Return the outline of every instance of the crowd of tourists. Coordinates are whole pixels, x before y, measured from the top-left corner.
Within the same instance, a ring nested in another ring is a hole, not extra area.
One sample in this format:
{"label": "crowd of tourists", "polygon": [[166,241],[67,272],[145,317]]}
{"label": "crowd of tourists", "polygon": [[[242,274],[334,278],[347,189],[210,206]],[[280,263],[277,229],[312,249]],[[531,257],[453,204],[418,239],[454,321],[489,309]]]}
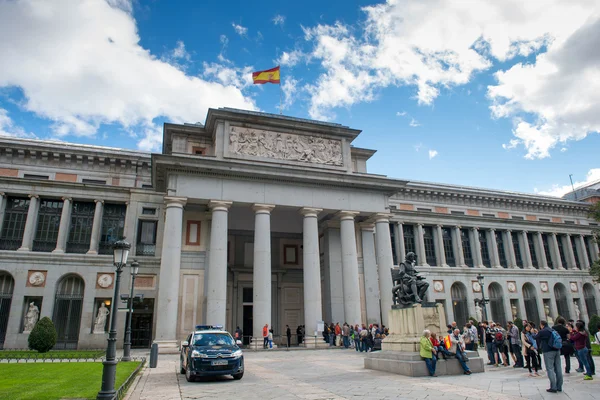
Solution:
{"label": "crowd of tourists", "polygon": [[354,349],[358,352],[367,352],[381,350],[381,345],[382,341],[389,334],[388,329],[384,325],[374,324],[370,324],[367,328],[366,324],[357,324],[353,325],[344,323],[341,327],[339,323],[334,323],[324,325],[323,336],[324,340],[331,346],[342,347],[348,349]]}

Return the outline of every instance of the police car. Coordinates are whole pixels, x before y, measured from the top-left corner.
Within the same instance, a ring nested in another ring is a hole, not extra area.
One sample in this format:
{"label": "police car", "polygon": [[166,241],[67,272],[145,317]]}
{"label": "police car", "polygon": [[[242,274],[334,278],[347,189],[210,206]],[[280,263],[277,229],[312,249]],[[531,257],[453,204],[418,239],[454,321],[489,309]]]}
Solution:
{"label": "police car", "polygon": [[180,373],[186,375],[186,379],[189,383],[195,381],[197,377],[232,375],[234,379],[238,380],[243,377],[244,369],[244,360],[242,351],[239,346],[242,341],[236,341],[222,326],[198,325],[195,329],[188,337],[186,341],[182,342],[180,357]]}

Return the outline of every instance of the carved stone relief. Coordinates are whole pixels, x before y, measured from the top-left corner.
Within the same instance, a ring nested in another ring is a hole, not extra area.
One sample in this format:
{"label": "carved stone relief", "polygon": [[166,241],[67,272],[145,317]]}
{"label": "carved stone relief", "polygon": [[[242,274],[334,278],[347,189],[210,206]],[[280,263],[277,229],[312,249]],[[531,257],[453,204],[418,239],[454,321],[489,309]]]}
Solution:
{"label": "carved stone relief", "polygon": [[343,166],[341,140],[326,139],[316,136],[309,136],[283,133],[233,126],[229,136],[229,150],[231,154],[304,162],[316,164]]}

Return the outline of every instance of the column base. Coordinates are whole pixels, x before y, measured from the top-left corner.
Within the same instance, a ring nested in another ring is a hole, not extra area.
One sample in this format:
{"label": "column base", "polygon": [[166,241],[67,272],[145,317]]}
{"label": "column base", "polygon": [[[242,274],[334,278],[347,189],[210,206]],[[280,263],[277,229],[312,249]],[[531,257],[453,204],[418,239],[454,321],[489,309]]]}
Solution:
{"label": "column base", "polygon": [[306,348],[315,349],[328,348],[330,347],[329,343],[325,342],[323,337],[322,336],[312,337],[308,337],[304,336],[302,346]]}
{"label": "column base", "polygon": [[158,353],[161,354],[179,354],[180,352],[180,348],[177,340],[156,340],[152,343],[156,343],[158,346]]}
{"label": "column base", "polygon": [[54,250],[51,252],[57,254],[61,254],[65,253],[65,250],[63,249],[58,249],[58,248]]}
{"label": "column base", "polygon": [[94,255],[98,254],[98,252],[94,250],[90,250],[85,254],[89,254]]}
{"label": "column base", "polygon": [[23,252],[27,252],[31,251],[31,249],[26,247],[21,247],[16,251]]}
{"label": "column base", "polygon": [[273,343],[272,348],[268,348],[268,344],[266,349],[264,347],[264,338],[262,337],[253,337],[248,347],[249,349],[254,350],[262,350],[276,349],[277,345]]}

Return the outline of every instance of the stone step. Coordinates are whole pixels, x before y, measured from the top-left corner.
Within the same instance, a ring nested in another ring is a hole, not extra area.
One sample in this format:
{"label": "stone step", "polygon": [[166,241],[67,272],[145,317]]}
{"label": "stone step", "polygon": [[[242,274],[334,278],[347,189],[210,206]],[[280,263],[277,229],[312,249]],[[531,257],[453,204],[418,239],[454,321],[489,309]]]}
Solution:
{"label": "stone step", "polygon": [[[376,370],[408,376],[417,377],[423,377],[430,376],[424,360],[420,357],[418,353],[408,352],[383,351],[379,352],[369,353],[364,360],[364,368]],[[436,367],[436,374],[440,376],[445,375],[462,375],[464,371],[456,358],[451,358],[447,360],[438,360]],[[472,373],[484,372],[484,360],[477,356],[476,352],[467,352],[467,356],[469,360],[467,364]]]}

